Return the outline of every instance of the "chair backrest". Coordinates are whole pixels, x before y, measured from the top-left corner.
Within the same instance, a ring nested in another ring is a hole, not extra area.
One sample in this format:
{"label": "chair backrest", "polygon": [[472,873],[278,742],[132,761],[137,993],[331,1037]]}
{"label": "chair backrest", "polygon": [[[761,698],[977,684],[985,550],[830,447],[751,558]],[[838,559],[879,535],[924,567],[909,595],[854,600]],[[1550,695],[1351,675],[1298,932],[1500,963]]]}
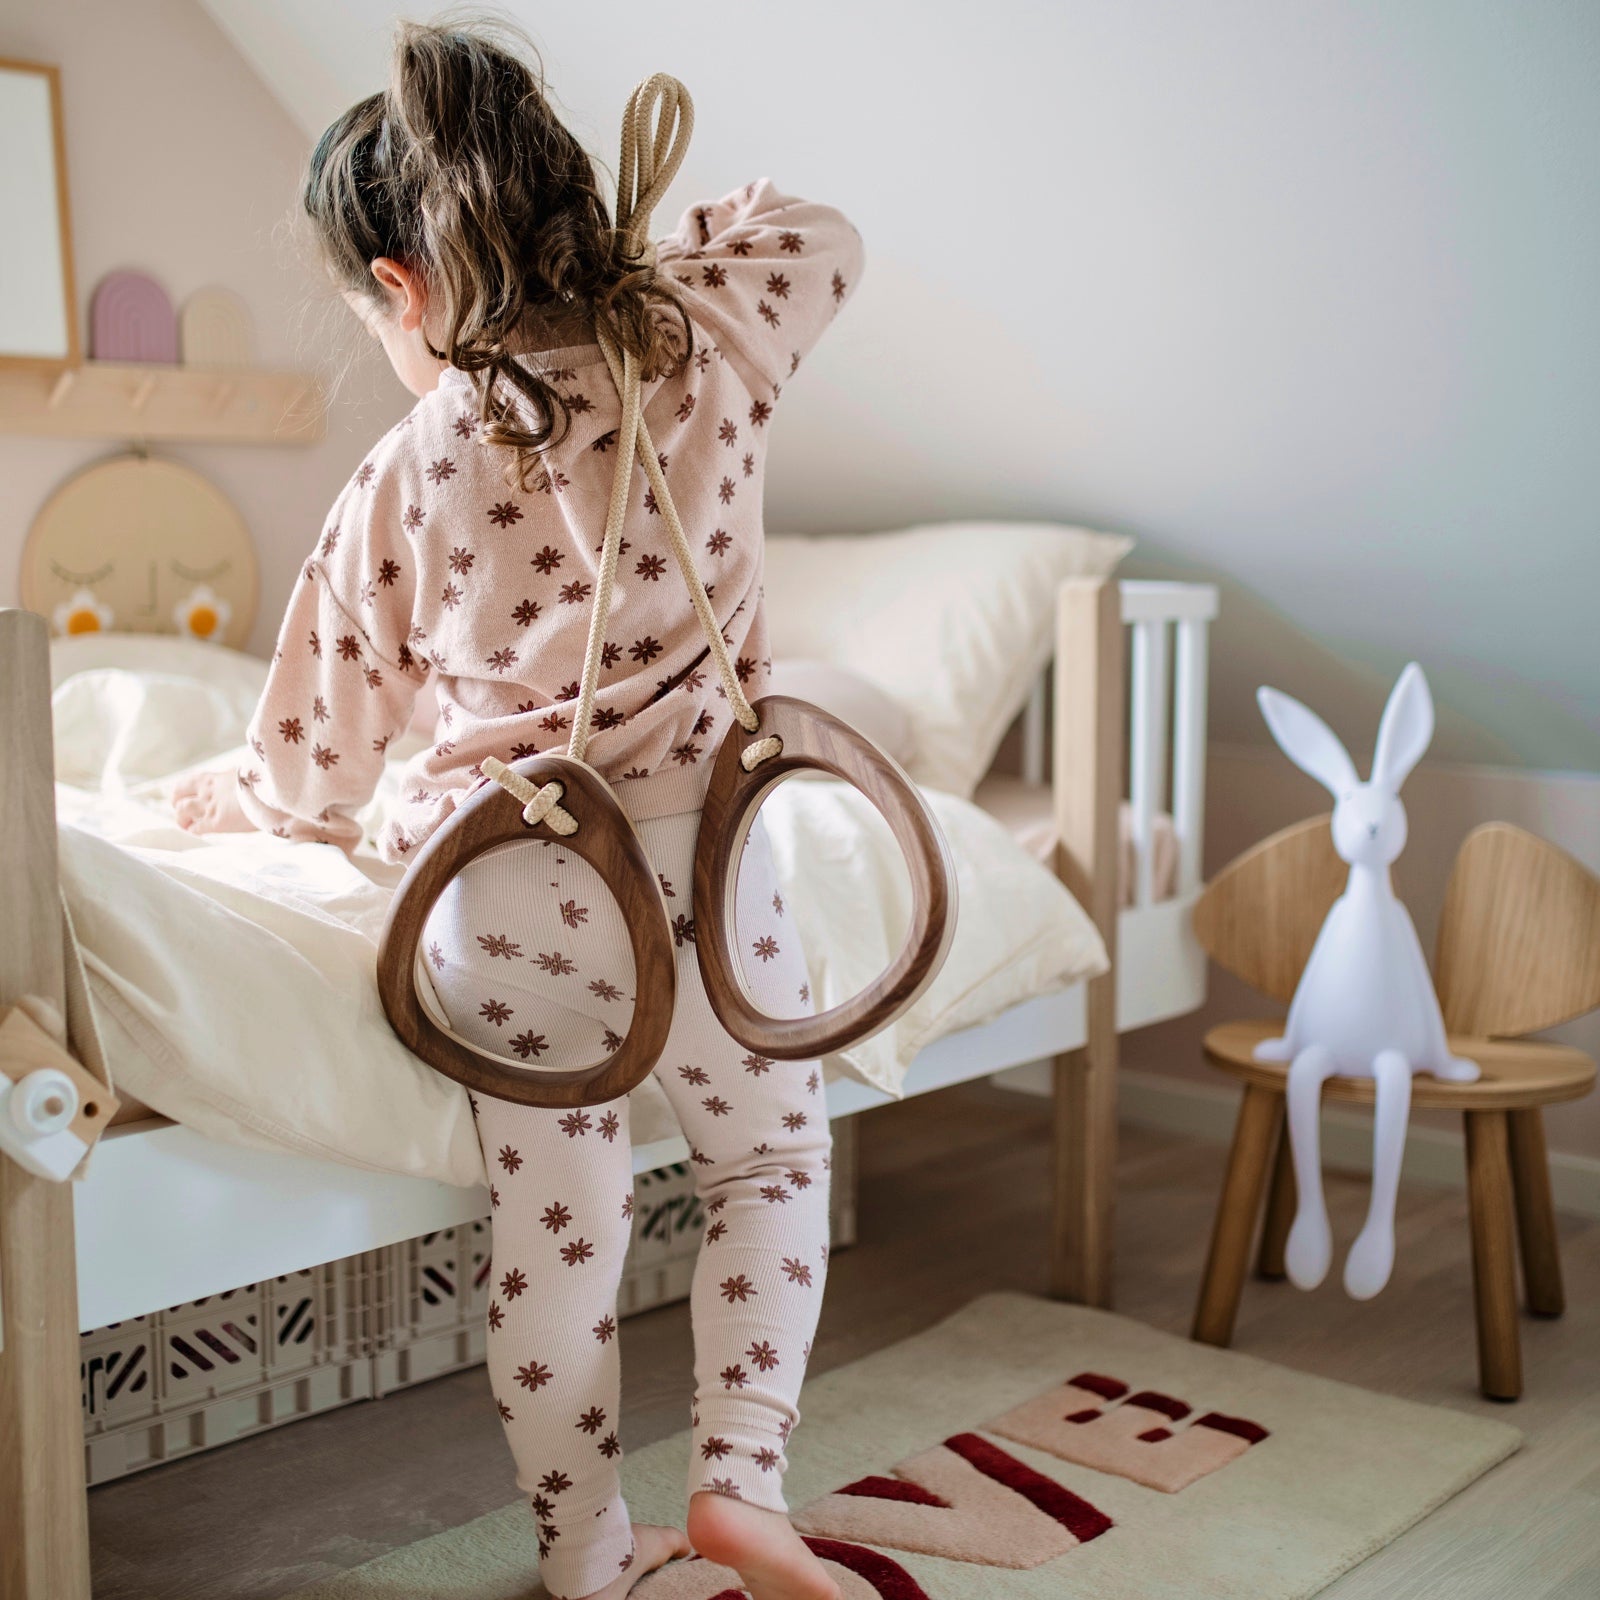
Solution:
{"label": "chair backrest", "polygon": [[1286,1004],[1291,1000],[1327,912],[1347,885],[1349,869],[1335,851],[1331,836],[1331,814],[1323,813],[1274,834],[1235,859],[1214,878],[1195,905],[1193,926],[1200,944],[1219,965],[1272,998]]}
{"label": "chair backrest", "polygon": [[1512,1038],[1553,1026],[1600,1006],[1600,879],[1576,859],[1531,833],[1506,823],[1490,823],[1472,831],[1458,852],[1447,888],[1437,950],[1437,987],[1448,1031],[1474,1037]]}

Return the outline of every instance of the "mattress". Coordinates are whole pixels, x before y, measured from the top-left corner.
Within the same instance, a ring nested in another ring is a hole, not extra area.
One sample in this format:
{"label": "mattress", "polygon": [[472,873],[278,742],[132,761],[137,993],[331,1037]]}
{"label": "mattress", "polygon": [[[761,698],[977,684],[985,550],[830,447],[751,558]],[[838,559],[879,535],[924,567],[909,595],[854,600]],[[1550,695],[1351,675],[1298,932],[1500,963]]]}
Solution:
{"label": "mattress", "polygon": [[[374,953],[400,868],[381,863],[368,845],[350,857],[330,846],[291,843],[256,833],[198,839],[176,828],[166,798],[182,771],[241,759],[244,729],[265,675],[265,663],[218,647],[144,636],[60,642],[53,665],[61,872],[118,1090],[217,1139],[291,1150],[370,1168],[474,1185],[485,1178],[465,1091],[412,1057],[389,1030],[377,998]],[[1090,920],[1062,885],[992,814],[956,796],[924,790],[956,864],[958,919],[949,956],[937,979],[894,1025],[823,1062],[826,1076],[848,1075],[897,1096],[912,1059],[938,1037],[988,1021],[1027,998],[1060,990],[1107,969],[1104,948]],[[849,784],[814,778],[780,784],[762,807],[782,889],[806,948],[815,1004],[830,1008],[858,991],[888,964],[909,922],[909,880],[886,822]],[[649,1079],[633,1095],[632,1137],[641,1144],[676,1131],[665,1098]],[[361,819],[370,839],[397,798],[399,771],[417,739],[397,740],[383,784]]]}

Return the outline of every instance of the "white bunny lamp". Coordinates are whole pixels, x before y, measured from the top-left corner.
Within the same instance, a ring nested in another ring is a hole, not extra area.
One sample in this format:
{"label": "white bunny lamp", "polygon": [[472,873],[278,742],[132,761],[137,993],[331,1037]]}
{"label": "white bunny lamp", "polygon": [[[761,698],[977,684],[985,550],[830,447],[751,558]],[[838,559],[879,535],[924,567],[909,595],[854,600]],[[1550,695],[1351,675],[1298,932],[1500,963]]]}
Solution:
{"label": "white bunny lamp", "polygon": [[1351,868],[1345,893],[1330,908],[1292,998],[1284,1035],[1256,1046],[1257,1059],[1290,1062],[1285,1096],[1299,1207],[1284,1252],[1288,1276],[1298,1288],[1311,1289],[1323,1280],[1331,1263],[1332,1241],[1320,1173],[1319,1117],[1322,1083],[1333,1075],[1372,1077],[1375,1090],[1373,1170],[1368,1217],[1345,1262],[1344,1287],[1354,1299],[1376,1295],[1389,1279],[1394,1255],[1393,1215],[1410,1103],[1412,1073],[1429,1072],[1442,1079],[1470,1082],[1480,1074],[1476,1063],[1451,1056],[1431,975],[1409,913],[1393,892],[1389,869],[1406,844],[1408,824],[1398,791],[1432,739],[1433,704],[1422,669],[1414,661],[1402,671],[1382,715],[1370,779],[1363,784],[1338,737],[1308,707],[1269,687],[1258,690],[1258,701],[1273,737],[1290,759],[1333,794],[1332,837],[1337,854]]}

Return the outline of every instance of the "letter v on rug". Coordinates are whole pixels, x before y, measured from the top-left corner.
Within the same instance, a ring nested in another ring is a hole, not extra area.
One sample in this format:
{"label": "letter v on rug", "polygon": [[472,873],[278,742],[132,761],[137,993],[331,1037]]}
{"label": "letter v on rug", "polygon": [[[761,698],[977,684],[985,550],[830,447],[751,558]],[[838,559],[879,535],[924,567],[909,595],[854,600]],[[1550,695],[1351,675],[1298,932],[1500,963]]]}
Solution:
{"label": "letter v on rug", "polygon": [[962,1433],[893,1467],[891,1477],[866,1477],[804,1507],[792,1520],[803,1534],[833,1537],[988,1566],[1030,1569],[1056,1558],[1107,1531],[1112,1519],[1070,1490],[1039,1473],[976,1433]]}

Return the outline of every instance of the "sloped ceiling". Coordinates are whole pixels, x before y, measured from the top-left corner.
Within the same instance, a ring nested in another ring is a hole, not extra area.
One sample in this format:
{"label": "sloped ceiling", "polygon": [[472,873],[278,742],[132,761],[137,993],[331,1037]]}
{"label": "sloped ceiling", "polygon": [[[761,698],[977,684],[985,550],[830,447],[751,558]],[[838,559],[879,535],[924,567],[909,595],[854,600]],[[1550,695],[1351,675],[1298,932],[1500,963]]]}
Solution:
{"label": "sloped ceiling", "polygon": [[[1143,571],[1212,576],[1226,587],[1215,658],[1214,732],[1227,739],[1264,739],[1250,691],[1268,680],[1322,708],[1356,750],[1369,749],[1384,688],[1408,657],[1426,664],[1441,710],[1435,757],[1600,771],[1600,157],[1600,10],[1552,0],[1426,0],[1286,6],[1275,0],[992,0],[809,0],[805,5],[534,5],[508,7],[539,43],[558,104],[609,168],[625,93],[650,70],[672,70],[692,87],[698,112],[694,149],[659,223],[664,232],[687,201],[767,172],[783,188],[836,201],[862,228],[870,260],[860,293],[792,390],[769,481],[769,527],[810,530],[878,527],[971,513],[1058,517],[1135,532]],[[386,0],[202,0],[309,134],[384,80],[391,9]]]}

